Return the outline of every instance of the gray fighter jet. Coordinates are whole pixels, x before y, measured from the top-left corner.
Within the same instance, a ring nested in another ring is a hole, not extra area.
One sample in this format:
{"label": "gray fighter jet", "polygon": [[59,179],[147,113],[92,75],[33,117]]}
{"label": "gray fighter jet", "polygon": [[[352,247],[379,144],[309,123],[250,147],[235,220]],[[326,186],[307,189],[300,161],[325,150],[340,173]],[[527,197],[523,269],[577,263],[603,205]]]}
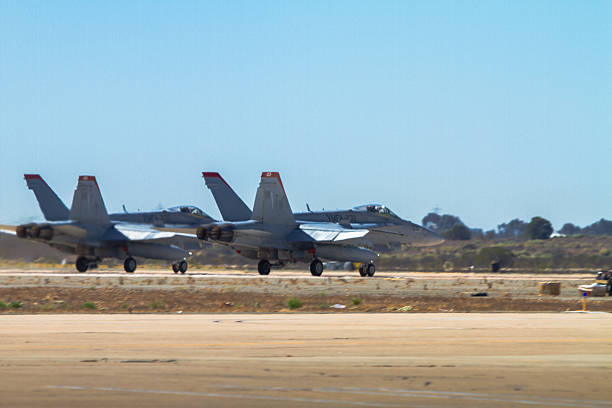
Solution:
{"label": "gray fighter jet", "polygon": [[[219,222],[201,226],[195,231],[199,239],[231,247],[243,256],[253,259],[259,259],[258,270],[261,275],[269,275],[271,266],[281,266],[288,262],[310,262],[311,275],[320,276],[323,271],[322,259],[334,261],[345,261],[358,262],[362,264],[359,270],[361,276],[373,276],[375,272],[375,264],[378,254],[362,245],[371,241],[371,235],[392,237],[399,233],[378,228],[358,228],[324,220],[302,221],[292,213],[279,173],[275,172],[263,172],[252,212],[244,204],[240,205],[236,199],[241,200],[217,173],[203,173],[208,186],[212,190],[224,219],[232,217],[233,222]],[[432,234],[439,243],[440,237],[421,227],[422,231]],[[228,208],[238,209],[240,213],[226,212]],[[238,220],[246,216],[247,210],[250,215],[248,220]],[[227,202],[232,202],[233,206],[227,206]]]}
{"label": "gray fighter jet", "polygon": [[[67,220],[37,224],[33,223],[16,226],[0,226],[1,231],[15,233],[18,237],[45,243],[66,253],[77,254],[76,267],[79,272],[84,272],[104,258],[115,258],[124,259],[124,268],[126,272],[134,272],[137,266],[134,256],[139,257],[172,261],[173,271],[183,273],[188,269],[186,259],[191,253],[185,249],[196,241],[192,234],[156,230],[148,226],[112,221],[107,212],[95,176],[80,176],[74,195],[71,208],[68,213]],[[57,219],[65,216],[64,207],[55,204],[45,216]]]}
{"label": "gray fighter jet", "polygon": [[[216,221],[200,209],[194,206],[188,205],[181,205],[160,210],[144,212],[128,213],[115,213],[109,214],[110,220],[130,223],[145,224],[149,224],[158,227],[170,225],[198,226],[205,223]],[[28,188],[34,192],[40,208],[44,216],[46,221],[64,221],[69,220],[69,209],[39,174],[25,174],[24,177]]]}
{"label": "gray fighter jet", "polygon": [[[314,211],[294,213],[294,218],[299,221],[336,223],[347,229],[366,229],[371,232],[359,241],[359,245],[383,253],[401,249],[401,245],[423,246],[436,245],[443,241],[439,235],[417,224],[402,219],[387,207],[379,204],[368,204],[355,207],[348,210],[324,211]],[[212,193],[224,220],[229,221],[243,221],[251,218],[251,211],[218,172],[203,172],[205,183]]]}

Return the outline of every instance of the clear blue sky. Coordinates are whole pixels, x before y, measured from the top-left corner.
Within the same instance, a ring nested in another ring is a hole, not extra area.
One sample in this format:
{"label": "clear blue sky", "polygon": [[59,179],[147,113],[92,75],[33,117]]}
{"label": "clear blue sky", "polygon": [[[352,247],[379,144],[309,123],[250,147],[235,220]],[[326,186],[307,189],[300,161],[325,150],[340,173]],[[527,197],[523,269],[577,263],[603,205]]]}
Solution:
{"label": "clear blue sky", "polygon": [[41,216],[33,195],[25,186],[23,173],[41,173],[66,202],[70,203],[78,174],[96,174],[108,209],[117,212],[124,202],[131,211],[191,202],[217,217],[217,208],[201,177],[201,170],[220,171],[251,206],[261,170],[280,170],[293,209],[316,208],[336,209],[368,202],[384,202],[403,217],[419,222],[432,208],[460,216],[469,226],[488,229],[516,217],[527,220],[538,214],[551,220],[556,229],[569,220],[582,226],[603,217],[612,219],[612,1],[305,1],[301,2],[229,1],[4,1],[0,2],[0,222],[15,222]]}

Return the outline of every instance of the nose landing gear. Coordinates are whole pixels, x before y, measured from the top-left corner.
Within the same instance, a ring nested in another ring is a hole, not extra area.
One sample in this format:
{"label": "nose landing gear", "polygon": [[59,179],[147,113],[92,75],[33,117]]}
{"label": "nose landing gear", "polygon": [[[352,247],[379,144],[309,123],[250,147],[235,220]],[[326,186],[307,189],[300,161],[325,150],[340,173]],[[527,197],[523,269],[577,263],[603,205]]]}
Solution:
{"label": "nose landing gear", "polygon": [[172,269],[175,274],[179,272],[182,274],[183,274],[187,271],[188,267],[188,265],[186,261],[184,260],[173,264],[172,265]]}

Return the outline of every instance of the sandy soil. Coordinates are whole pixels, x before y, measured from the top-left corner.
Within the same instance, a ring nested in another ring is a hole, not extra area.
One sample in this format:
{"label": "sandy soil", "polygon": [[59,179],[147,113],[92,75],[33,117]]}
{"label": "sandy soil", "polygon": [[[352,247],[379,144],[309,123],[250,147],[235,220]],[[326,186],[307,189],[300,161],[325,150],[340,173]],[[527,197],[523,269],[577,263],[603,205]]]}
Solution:
{"label": "sandy soil", "polygon": [[555,314],[455,314],[300,314],[128,315],[0,315],[0,364],[3,376],[0,392],[0,405],[10,407],[139,407],[217,407],[243,406],[266,407],[374,406],[379,407],[464,406],[477,407],[540,406],[551,407],[612,407],[609,379],[612,368],[612,317],[608,314],[559,313]]}
{"label": "sandy soil", "polygon": [[[373,278],[363,278],[349,272],[334,272],[319,278],[300,273],[283,271],[264,277],[251,273],[222,270],[193,271],[186,275],[176,275],[163,271],[149,270],[134,274],[122,273],[116,270],[82,274],[55,270],[3,270],[0,274],[0,313],[121,313],[182,312],[188,313],[233,312],[288,312],[290,299],[299,300],[292,312],[464,312],[487,311],[563,311],[581,309],[582,305],[577,286],[592,281],[593,275],[528,275],[435,273],[379,273]],[[561,296],[539,296],[537,288],[538,281],[561,281]],[[612,311],[612,296],[588,299],[587,309],[598,311]],[[342,308],[331,307],[338,304],[346,307]],[[473,297],[474,293],[488,296]]]}

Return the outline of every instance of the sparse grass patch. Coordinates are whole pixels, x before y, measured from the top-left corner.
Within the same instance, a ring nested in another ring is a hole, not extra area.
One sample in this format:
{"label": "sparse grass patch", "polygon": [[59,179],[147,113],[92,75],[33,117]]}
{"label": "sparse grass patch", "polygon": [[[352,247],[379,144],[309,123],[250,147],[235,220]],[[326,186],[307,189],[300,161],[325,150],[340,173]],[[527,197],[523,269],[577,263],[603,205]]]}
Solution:
{"label": "sparse grass patch", "polygon": [[11,301],[8,306],[11,308],[16,309],[21,308],[22,306],[22,304],[18,301]]}
{"label": "sparse grass patch", "polygon": [[46,303],[40,306],[41,310],[49,311],[54,309],[55,307],[56,306],[52,303]]}
{"label": "sparse grass patch", "polygon": [[296,298],[293,298],[288,301],[288,307],[293,310],[294,309],[296,309],[302,307],[303,305],[302,301]]}
{"label": "sparse grass patch", "polygon": [[164,307],[165,306],[163,302],[159,301],[153,301],[151,304],[151,309],[160,309]]}
{"label": "sparse grass patch", "polygon": [[8,308],[8,306],[5,302],[1,301],[0,302],[0,310],[4,310]]}
{"label": "sparse grass patch", "polygon": [[95,303],[91,302],[87,302],[82,305],[83,310],[84,309],[97,309],[97,307]]}
{"label": "sparse grass patch", "polygon": [[125,302],[121,304],[120,307],[122,309],[127,309],[128,307],[127,302],[126,304]]}
{"label": "sparse grass patch", "polygon": [[353,305],[360,305],[362,303],[361,299],[357,297],[353,297],[352,300]]}

